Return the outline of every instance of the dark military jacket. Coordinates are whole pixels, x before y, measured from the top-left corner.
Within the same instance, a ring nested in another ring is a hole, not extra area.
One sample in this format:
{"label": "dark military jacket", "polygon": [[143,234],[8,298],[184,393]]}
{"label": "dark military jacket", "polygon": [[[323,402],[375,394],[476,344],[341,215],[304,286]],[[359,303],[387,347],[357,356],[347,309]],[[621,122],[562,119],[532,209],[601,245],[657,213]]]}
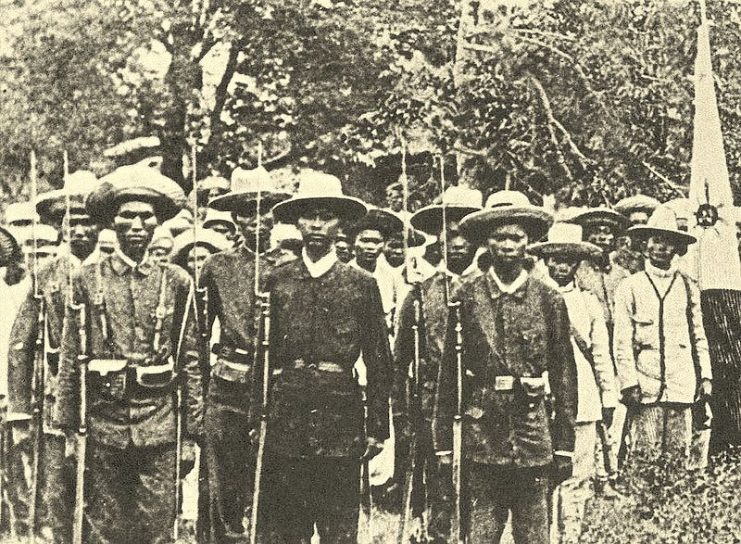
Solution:
{"label": "dark military jacket", "polygon": [[625,251],[619,250],[610,254],[610,263],[606,266],[601,266],[584,259],[577,270],[576,281],[578,286],[584,290],[593,292],[597,297],[602,308],[609,333],[612,334],[613,324],[614,299],[616,290],[619,284],[633,273],[623,264],[624,260],[620,257]]}
{"label": "dark military jacket", "polygon": [[[129,369],[164,364],[172,357],[178,360],[184,313],[193,311],[192,283],[186,272],[176,266],[168,264],[154,264],[148,260],[132,268],[116,252],[98,262],[86,264],[73,276],[75,302],[83,305],[87,327],[87,351],[90,359],[126,359]],[[105,377],[89,372],[88,377],[88,429],[91,440],[111,447],[126,448],[131,442],[136,446],[153,446],[174,443],[176,434],[176,424],[174,394],[166,389],[143,391],[137,387],[129,372]],[[72,427],[78,424],[79,396],[79,371],[78,356],[81,351],[79,330],[80,312],[68,311],[65,316],[59,376],[59,397],[54,420],[63,427]],[[185,408],[185,435],[200,435],[202,422],[202,400],[201,377],[196,358],[190,357],[180,370]],[[155,323],[163,276],[165,281],[165,309],[159,350],[154,350]],[[105,336],[103,327],[104,321],[110,333]]]}
{"label": "dark military jacket", "polygon": [[[410,365],[414,364],[414,327],[415,319],[414,301],[416,297],[421,300],[420,347],[419,398],[423,415],[428,420],[432,419],[439,372],[442,359],[447,328],[448,313],[448,301],[446,291],[446,274],[438,272],[410,290],[402,305],[399,318],[399,330],[395,340],[394,351],[395,367],[396,371],[393,398],[395,415],[408,409],[407,386],[410,376]],[[451,292],[460,282],[459,278],[447,275]]]}
{"label": "dark military jacket", "polygon": [[[271,325],[270,344],[273,379],[270,390],[267,447],[282,455],[300,457],[320,456],[333,457],[358,457],[363,451],[363,410],[360,393],[352,368],[361,355],[367,369],[368,435],[382,441],[388,437],[389,394],[391,375],[390,351],[379,290],[372,276],[338,261],[322,276],[313,279],[301,258],[276,269],[268,281],[271,300]],[[340,372],[321,370],[328,364],[339,367]]]}
{"label": "dark military jacket", "polygon": [[[502,293],[489,272],[465,281],[453,296],[460,305],[463,340],[464,396],[463,443],[464,457],[479,463],[505,466],[526,467],[542,466],[551,463],[553,451],[573,452],[575,418],[577,410],[577,386],[576,367],[570,340],[570,327],[565,301],[556,290],[531,277],[512,294]],[[438,409],[434,423],[434,437],[437,450],[450,452],[452,444],[452,423],[457,401],[457,381],[455,320],[450,318],[439,387]],[[552,396],[553,422],[549,416],[544,388],[532,382],[528,385],[522,378],[542,376],[546,373]],[[514,384],[506,391],[508,381]]]}
{"label": "dark military jacket", "polygon": [[[254,361],[244,361],[244,355],[229,357],[229,353],[236,349],[246,353],[250,359],[254,356],[255,342],[258,330],[259,308],[255,306],[254,280],[255,276],[255,254],[242,245],[210,256],[203,266],[200,277],[200,287],[204,289],[208,306],[207,314],[208,318],[206,339],[210,338],[214,321],[218,318],[220,329],[220,337],[215,347],[216,359],[213,369],[208,365],[208,371],[213,373],[219,379],[247,386],[239,392],[238,402],[233,402],[235,410],[245,414],[249,413],[251,398],[251,389],[254,385],[253,375]],[[262,288],[265,280],[275,266],[274,261],[269,256],[260,258],[260,273]],[[186,357],[193,357],[198,351],[197,343],[201,340],[193,334],[189,334],[186,340]],[[249,365],[249,369],[245,372],[224,363],[227,359]],[[195,323],[187,328],[193,333],[197,330]],[[191,314],[188,320],[195,320],[196,316]]]}
{"label": "dark military jacket", "polygon": [[46,359],[44,374],[43,424],[46,431],[50,431],[52,427],[52,414],[57,395],[57,383],[59,363],[59,355],[66,301],[69,290],[69,281],[70,271],[79,268],[78,260],[68,254],[57,257],[39,270],[38,277],[38,292],[42,301],[41,305],[35,297],[34,289],[32,284],[20,307],[12,328],[9,343],[8,363],[9,412],[20,414],[30,414],[32,410],[32,381],[36,352],[36,343],[39,333],[39,310],[43,303],[45,322],[44,328]]}

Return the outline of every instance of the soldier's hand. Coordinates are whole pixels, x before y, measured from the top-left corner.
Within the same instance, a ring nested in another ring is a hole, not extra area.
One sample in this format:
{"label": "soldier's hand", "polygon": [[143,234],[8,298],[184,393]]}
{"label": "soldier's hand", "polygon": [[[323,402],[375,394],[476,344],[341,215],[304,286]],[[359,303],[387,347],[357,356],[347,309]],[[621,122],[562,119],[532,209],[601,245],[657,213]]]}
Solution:
{"label": "soldier's hand", "polygon": [[555,483],[559,484],[567,479],[571,478],[573,470],[572,462],[572,458],[566,455],[554,454],[554,475]]}
{"label": "soldier's hand", "polygon": [[182,443],[181,452],[181,478],[188,474],[193,469],[195,465],[197,447],[195,441],[191,439],[184,439]]}
{"label": "soldier's hand", "polygon": [[641,401],[641,394],[640,387],[637,385],[622,389],[622,403],[626,405],[631,406],[639,405]]}
{"label": "soldier's hand", "polygon": [[612,425],[614,417],[614,413],[615,409],[610,407],[611,408],[602,407],[602,422],[604,423],[605,427],[609,429]]}
{"label": "soldier's hand", "polygon": [[437,452],[436,455],[440,464],[446,466],[452,465],[453,457],[451,452],[448,451],[444,452]]}
{"label": "soldier's hand", "polygon": [[383,449],[383,444],[372,437],[366,437],[366,449],[362,457],[363,460],[369,460],[378,455]]}
{"label": "soldier's hand", "polygon": [[701,395],[704,400],[708,400],[712,394],[712,381],[708,379],[703,379],[701,383]]}
{"label": "soldier's hand", "polygon": [[11,427],[13,444],[17,445],[26,444],[30,443],[31,434],[29,422],[27,421],[21,421],[17,422],[13,422]]}

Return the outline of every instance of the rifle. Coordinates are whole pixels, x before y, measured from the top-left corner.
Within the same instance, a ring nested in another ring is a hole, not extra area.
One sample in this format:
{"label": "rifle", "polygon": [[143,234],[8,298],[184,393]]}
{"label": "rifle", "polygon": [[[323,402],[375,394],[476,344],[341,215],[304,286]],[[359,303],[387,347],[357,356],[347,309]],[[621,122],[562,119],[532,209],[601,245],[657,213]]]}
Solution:
{"label": "rifle", "polygon": [[453,544],[464,544],[464,535],[462,529],[462,457],[463,435],[463,371],[462,348],[463,344],[460,302],[449,303],[449,307],[455,316],[455,324],[456,342],[455,346],[456,360],[457,391],[456,408],[453,423],[453,449],[452,472],[454,495],[454,504],[453,517],[451,525],[452,540]]}
{"label": "rifle", "polygon": [[[258,186],[256,202],[256,217],[257,227],[255,231],[255,274],[254,289],[255,299],[260,309],[260,323],[258,327],[258,335],[255,342],[255,361],[262,355],[262,382],[260,420],[260,424],[258,436],[258,449],[256,459],[250,529],[250,544],[257,544],[259,506],[265,450],[266,445],[270,380],[272,370],[270,366],[270,332],[271,306],[270,293],[261,291],[260,280],[260,251],[261,221],[261,206],[262,200],[260,187]],[[262,166],[262,143],[258,141],[258,168]]]}
{"label": "rifle", "polygon": [[[44,299],[39,290],[38,265],[38,248],[36,211],[34,210],[32,221],[33,254],[32,269],[33,297],[38,306],[37,321],[37,332],[34,350],[34,358],[31,381],[32,430],[31,475],[28,520],[31,544],[35,544],[36,534],[36,512],[38,500],[39,484],[39,468],[41,452],[43,445],[43,413],[46,359],[45,341],[46,315]],[[36,154],[32,149],[30,159],[31,191],[31,200],[35,205],[37,198]]]}
{"label": "rifle", "polygon": [[[365,533],[364,538],[358,538],[359,542],[372,542],[372,501],[370,477],[369,464],[369,459],[365,458],[362,460],[360,489],[361,507],[365,521]],[[366,387],[361,385],[360,389],[363,406],[363,440],[367,439],[369,410]]]}
{"label": "rifle", "polygon": [[73,544],[82,544],[83,538],[83,532],[85,501],[84,487],[85,483],[85,472],[87,441],[87,376],[89,357],[87,351],[87,322],[86,308],[84,304],[75,304],[72,291],[70,293],[70,310],[78,309],[78,323],[79,353],[77,359],[79,370],[79,408],[76,453],[77,460],[76,471],[75,504],[73,520]]}
{"label": "rifle", "polygon": [[404,544],[410,540],[410,529],[413,512],[414,478],[416,472],[417,454],[417,438],[424,420],[422,413],[419,394],[419,378],[421,355],[421,333],[420,329],[422,318],[421,286],[417,283],[414,287],[413,303],[414,321],[412,326],[413,336],[413,353],[412,376],[410,383],[410,399],[408,408],[409,414],[409,424],[413,430],[411,434],[410,448],[408,455],[409,462],[404,483],[404,508],[401,520],[402,526],[400,533],[400,544]]}

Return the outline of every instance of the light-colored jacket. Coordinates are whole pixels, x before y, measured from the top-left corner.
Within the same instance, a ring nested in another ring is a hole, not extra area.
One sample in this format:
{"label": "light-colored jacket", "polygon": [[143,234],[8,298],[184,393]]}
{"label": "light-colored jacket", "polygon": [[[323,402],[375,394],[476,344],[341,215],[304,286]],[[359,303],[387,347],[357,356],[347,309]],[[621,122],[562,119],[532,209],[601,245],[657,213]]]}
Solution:
{"label": "light-colored jacket", "polygon": [[613,347],[621,389],[639,385],[642,404],[665,403],[691,404],[695,399],[697,380],[696,366],[699,370],[700,379],[712,378],[707,341],[703,326],[699,291],[696,282],[675,268],[668,271],[660,271],[647,264],[646,271],[634,274],[623,281],[618,288],[615,297],[614,330]]}
{"label": "light-colored jacket", "polygon": [[[593,292],[580,289],[573,283],[559,289],[565,300],[572,329],[572,342],[577,369],[578,397],[577,423],[594,422],[602,419],[602,408],[613,408],[617,406],[617,386],[614,368],[609,349],[609,337],[601,303]],[[587,360],[574,338],[574,332],[580,336],[587,348],[591,353],[594,365]]]}

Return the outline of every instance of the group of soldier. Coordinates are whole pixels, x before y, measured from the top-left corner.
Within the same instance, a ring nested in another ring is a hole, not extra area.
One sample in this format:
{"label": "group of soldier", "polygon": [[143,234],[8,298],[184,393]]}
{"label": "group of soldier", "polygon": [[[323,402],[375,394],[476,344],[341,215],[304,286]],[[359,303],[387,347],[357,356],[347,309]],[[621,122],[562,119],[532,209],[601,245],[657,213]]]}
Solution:
{"label": "group of soldier", "polygon": [[12,535],[46,542],[161,543],[178,538],[189,503],[196,503],[195,538],[200,542],[235,542],[348,543],[371,537],[374,513],[383,508],[400,514],[399,542],[499,542],[509,516],[516,543],[577,542],[586,505],[594,492],[616,497],[615,476],[633,457],[658,464],[669,456],[689,468],[702,468],[708,459],[712,378],[697,285],[691,270],[692,216],[686,201],[663,203],[639,194],[605,208],[545,210],[517,191],[498,191],[487,197],[465,185],[443,188],[437,201],[410,214],[405,183],[390,184],[384,209],[344,194],[339,178],[318,171],[302,170],[295,193],[280,189],[265,169],[236,170],[231,180],[212,176],[196,183],[190,202],[176,182],[145,165],[122,166],[100,179],[83,170],[67,175],[63,188],[36,196],[33,203],[8,208],[0,239],[6,309],[0,340],[7,380],[0,483],[3,525]]}

